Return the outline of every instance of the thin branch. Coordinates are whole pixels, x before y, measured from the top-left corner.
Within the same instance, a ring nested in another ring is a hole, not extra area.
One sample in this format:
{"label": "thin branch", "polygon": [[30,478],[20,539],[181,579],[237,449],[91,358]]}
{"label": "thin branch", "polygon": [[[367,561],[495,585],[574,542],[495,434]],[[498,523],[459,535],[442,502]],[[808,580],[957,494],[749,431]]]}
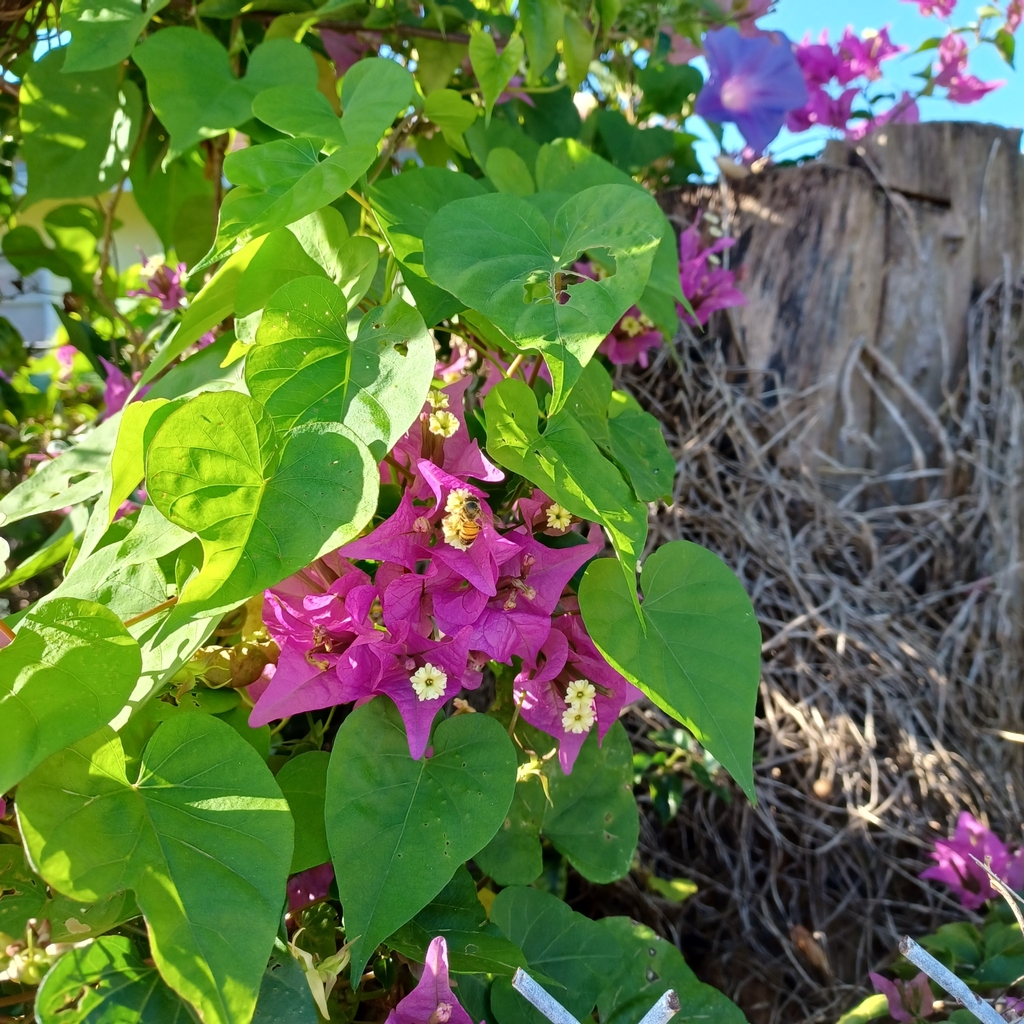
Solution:
{"label": "thin branch", "polygon": [[174,596],[152,608],[128,619],[123,621],[125,626],[129,627],[145,620],[165,610],[174,606],[178,601],[178,597]]}

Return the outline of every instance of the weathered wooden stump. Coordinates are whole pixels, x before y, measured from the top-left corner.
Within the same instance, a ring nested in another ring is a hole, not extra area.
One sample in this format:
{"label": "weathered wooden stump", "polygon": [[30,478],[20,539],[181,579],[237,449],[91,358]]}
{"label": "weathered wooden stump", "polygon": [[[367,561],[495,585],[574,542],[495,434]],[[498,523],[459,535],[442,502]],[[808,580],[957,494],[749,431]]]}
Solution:
{"label": "weathered wooden stump", "polygon": [[698,209],[712,209],[738,243],[727,256],[733,268],[740,268],[748,306],[732,311],[720,329],[732,341],[734,361],[773,373],[763,398],[770,403],[775,385],[797,393],[818,385],[810,401],[813,426],[798,457],[821,474],[831,476],[837,494],[863,479],[864,474],[904,472],[903,483],[889,486],[899,500],[918,500],[952,473],[950,445],[936,414],[950,403],[967,360],[968,310],[984,290],[1000,278],[1014,279],[1024,263],[1024,183],[1019,130],[962,122],[887,126],[858,144],[831,143],[822,159],[799,167],[780,167],[736,181],[666,195],[668,212],[688,224]]}

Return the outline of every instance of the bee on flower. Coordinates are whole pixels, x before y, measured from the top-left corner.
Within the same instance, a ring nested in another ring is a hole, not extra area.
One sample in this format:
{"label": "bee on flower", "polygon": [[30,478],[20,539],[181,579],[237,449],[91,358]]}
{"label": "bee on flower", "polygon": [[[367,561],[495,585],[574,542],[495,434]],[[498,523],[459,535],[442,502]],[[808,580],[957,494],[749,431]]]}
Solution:
{"label": "bee on flower", "polygon": [[445,542],[458,550],[468,550],[481,531],[482,507],[480,501],[465,488],[456,488],[449,493],[445,507],[446,514],[442,520],[442,528]]}

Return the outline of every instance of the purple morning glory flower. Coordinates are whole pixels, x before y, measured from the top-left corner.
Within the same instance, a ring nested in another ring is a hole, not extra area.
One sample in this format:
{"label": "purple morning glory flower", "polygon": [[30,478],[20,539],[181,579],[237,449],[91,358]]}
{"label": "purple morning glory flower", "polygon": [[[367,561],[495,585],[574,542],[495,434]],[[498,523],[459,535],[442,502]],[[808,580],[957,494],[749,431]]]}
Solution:
{"label": "purple morning glory flower", "polygon": [[735,123],[752,149],[762,152],[778,134],[788,112],[803,107],[809,99],[803,74],[787,38],[781,32],[746,38],[731,26],[706,34],[705,45],[710,75],[698,97],[695,110],[701,116],[714,121]]}
{"label": "purple morning glory flower", "polygon": [[449,978],[448,952],[445,937],[439,936],[432,940],[427,950],[422,976],[414,990],[404,997],[390,1013],[385,1024],[472,1024],[472,1020],[453,993]]}

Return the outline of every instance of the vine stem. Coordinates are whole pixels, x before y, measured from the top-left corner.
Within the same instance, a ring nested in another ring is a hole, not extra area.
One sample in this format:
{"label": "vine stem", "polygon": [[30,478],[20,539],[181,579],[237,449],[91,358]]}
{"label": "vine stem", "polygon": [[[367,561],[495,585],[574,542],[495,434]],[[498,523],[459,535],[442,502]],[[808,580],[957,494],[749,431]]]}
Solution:
{"label": "vine stem", "polygon": [[4,622],[0,621],[0,648],[6,647],[16,639],[16,634]]}
{"label": "vine stem", "polygon": [[528,385],[532,388],[536,381],[539,375],[539,372],[543,362],[543,355],[538,355],[536,360],[533,365],[528,383]]}
{"label": "vine stem", "polygon": [[506,378],[512,378],[524,359],[523,353],[519,353],[515,357],[505,373]]}
{"label": "vine stem", "polygon": [[128,619],[124,621],[125,627],[129,627],[145,620],[165,610],[174,606],[178,601],[178,597],[174,596],[152,608]]}

